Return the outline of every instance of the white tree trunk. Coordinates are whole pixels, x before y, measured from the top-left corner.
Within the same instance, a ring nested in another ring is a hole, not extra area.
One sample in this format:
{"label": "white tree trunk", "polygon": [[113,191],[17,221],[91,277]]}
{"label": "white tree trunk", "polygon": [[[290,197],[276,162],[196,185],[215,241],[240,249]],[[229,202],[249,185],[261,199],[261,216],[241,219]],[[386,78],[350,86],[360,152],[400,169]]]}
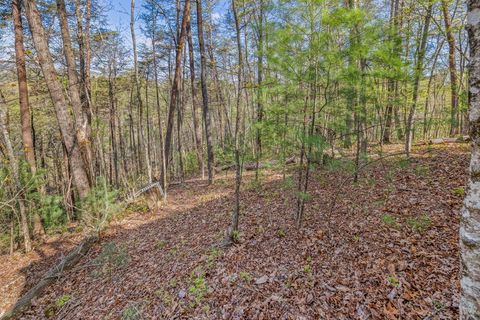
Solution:
{"label": "white tree trunk", "polygon": [[469,36],[470,52],[470,66],[469,95],[470,113],[469,117],[470,125],[470,133],[472,140],[472,152],[470,166],[470,174],[467,192],[461,212],[460,235],[461,259],[461,273],[460,278],[461,286],[460,319],[469,320],[480,319],[480,1],[476,0],[468,0],[468,9],[467,28]]}

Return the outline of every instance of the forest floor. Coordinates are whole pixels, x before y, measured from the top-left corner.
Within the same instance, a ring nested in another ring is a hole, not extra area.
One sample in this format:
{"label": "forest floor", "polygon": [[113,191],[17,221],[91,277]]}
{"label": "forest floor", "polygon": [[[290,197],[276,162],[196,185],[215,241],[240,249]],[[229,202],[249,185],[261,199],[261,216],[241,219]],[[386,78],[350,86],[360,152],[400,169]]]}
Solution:
{"label": "forest floor", "polygon": [[[218,174],[214,185],[207,186],[204,181],[194,180],[170,188],[169,203],[154,212],[132,215],[114,224],[73,270],[69,271],[45,291],[20,318],[25,319],[194,319],[458,319],[459,284],[458,280],[459,258],[458,233],[459,216],[467,170],[469,147],[465,144],[416,147],[411,162],[396,156],[375,161],[363,171],[358,183],[351,183],[351,171],[345,162],[337,162],[329,167],[315,170],[312,176],[303,227],[298,230],[293,220],[296,204],[294,178],[284,181],[280,172],[264,171],[260,184],[254,183],[252,172],[245,175],[240,222],[240,243],[226,249],[217,248],[229,226],[233,204],[233,175]],[[27,256],[10,258],[2,257],[0,263],[0,308],[4,308],[30,287],[62,253],[79,241],[73,236],[56,240],[61,246],[48,243]]]}

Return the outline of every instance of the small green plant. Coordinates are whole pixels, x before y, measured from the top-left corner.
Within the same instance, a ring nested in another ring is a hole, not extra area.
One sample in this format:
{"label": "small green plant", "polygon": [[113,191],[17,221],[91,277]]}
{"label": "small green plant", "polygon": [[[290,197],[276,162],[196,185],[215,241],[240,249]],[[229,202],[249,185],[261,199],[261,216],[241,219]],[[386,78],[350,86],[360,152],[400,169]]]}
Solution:
{"label": "small green plant", "polygon": [[312,266],[311,265],[312,261],[312,257],[311,256],[307,256],[305,260],[306,260],[306,263],[303,268],[303,272],[307,274],[311,274],[312,270]]}
{"label": "small green plant", "polygon": [[308,202],[312,200],[312,196],[308,193],[304,192],[297,192],[297,196],[299,199],[305,201],[303,202]]}
{"label": "small green plant", "polygon": [[353,239],[355,242],[359,242],[360,240],[360,236],[359,235],[355,235],[354,234]]}
{"label": "small green plant", "polygon": [[251,189],[253,190],[260,191],[262,187],[262,179],[260,176],[259,179],[250,179],[247,186],[247,189]]}
{"label": "small green plant", "polygon": [[398,224],[395,218],[392,216],[388,214],[384,214],[382,218],[383,223],[389,227],[394,228],[398,228]]}
{"label": "small green plant", "polygon": [[188,289],[189,294],[192,296],[194,304],[195,305],[200,304],[207,292],[207,286],[205,278],[204,273],[197,274],[197,276],[193,272],[191,280],[191,284]]}
{"label": "small green plant", "polygon": [[62,296],[55,301],[55,305],[58,307],[60,307],[64,306],[67,302],[71,300],[71,296],[69,295],[64,295]]}
{"label": "small green plant", "polygon": [[69,295],[63,295],[47,306],[44,311],[44,314],[46,318],[50,318],[55,316],[57,312],[71,300],[71,296]]}
{"label": "small green plant", "polygon": [[87,226],[99,230],[103,229],[113,217],[122,211],[122,206],[120,201],[118,201],[118,190],[112,190],[108,184],[105,178],[99,178],[95,186],[91,190],[89,194],[82,200],[79,209],[82,221]]}
{"label": "small green plant", "polygon": [[284,180],[283,178],[282,184],[282,188],[285,189],[290,189],[294,187],[295,185],[295,183],[292,177],[288,176],[286,176]]}
{"label": "small green plant", "polygon": [[436,310],[440,310],[444,308],[445,307],[443,303],[441,301],[437,300],[433,299],[435,300],[432,300],[432,303],[435,309]]}
{"label": "small green plant", "polygon": [[417,176],[419,176],[423,177],[427,176],[429,172],[429,168],[425,166],[419,165],[418,165],[414,167],[414,171]]}
{"label": "small green plant", "polygon": [[277,236],[280,238],[284,238],[286,235],[286,233],[284,229],[279,229],[277,232]]}
{"label": "small green plant", "polygon": [[121,319],[124,320],[136,320],[141,318],[141,311],[138,304],[132,303],[131,303],[125,307],[122,312],[122,316]]}
{"label": "small green plant", "polygon": [[127,252],[124,248],[118,246],[113,242],[108,242],[103,246],[102,251],[99,256],[94,259],[95,264],[97,265],[97,269],[93,270],[93,276],[109,276],[113,274],[117,270],[124,267],[128,264],[130,260],[129,256]]}
{"label": "small green plant", "polygon": [[464,197],[465,195],[465,188],[462,186],[454,188],[451,191],[452,194],[460,197]]}
{"label": "small green plant", "polygon": [[238,243],[240,239],[240,231],[238,230],[232,230],[230,236],[231,236],[231,240],[235,243]]}
{"label": "small green plant", "polygon": [[240,279],[241,279],[246,282],[251,282],[253,280],[253,276],[248,272],[241,271],[239,274]]}
{"label": "small green plant", "polygon": [[330,171],[338,171],[342,172],[353,173],[355,170],[355,164],[353,160],[342,158],[344,159],[339,159],[325,158],[324,160],[326,169]]}
{"label": "small green plant", "polygon": [[211,249],[206,258],[206,267],[207,269],[211,269],[214,267],[215,263],[216,260],[223,254],[222,250],[221,250],[217,248],[212,248],[214,249]]}
{"label": "small green plant", "polygon": [[305,266],[304,264],[303,272],[307,274],[310,274],[312,271],[311,266],[310,264],[306,264]]}
{"label": "small green plant", "polygon": [[391,286],[398,288],[400,287],[400,282],[398,278],[394,276],[389,276],[387,279],[388,284]]}
{"label": "small green plant", "polygon": [[158,240],[155,245],[156,248],[159,249],[163,249],[167,244],[168,243],[164,240]]}
{"label": "small green plant", "polygon": [[161,300],[164,305],[168,307],[169,306],[173,305],[174,299],[171,294],[167,291],[161,288],[160,288],[155,291],[155,295]]}
{"label": "small green plant", "polygon": [[411,163],[409,159],[405,158],[403,158],[396,161],[396,163],[397,167],[401,168],[405,168],[409,167]]}
{"label": "small green plant", "polygon": [[431,221],[430,217],[426,214],[424,214],[420,217],[411,218],[407,219],[407,224],[413,231],[421,233],[427,230],[431,224]]}
{"label": "small green plant", "polygon": [[147,202],[143,200],[137,200],[137,201],[129,203],[124,210],[132,213],[147,213],[151,210]]}

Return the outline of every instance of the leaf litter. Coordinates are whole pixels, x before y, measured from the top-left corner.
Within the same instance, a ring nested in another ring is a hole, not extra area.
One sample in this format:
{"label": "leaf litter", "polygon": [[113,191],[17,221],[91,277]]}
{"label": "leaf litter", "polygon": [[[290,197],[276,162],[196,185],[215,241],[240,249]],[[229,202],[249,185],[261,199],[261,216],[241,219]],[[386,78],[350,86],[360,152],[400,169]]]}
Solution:
{"label": "leaf litter", "polygon": [[[305,220],[301,229],[296,228],[293,219],[296,202],[294,189],[284,187],[281,175],[273,171],[265,174],[260,187],[248,188],[248,181],[255,178],[250,172],[245,176],[240,223],[240,243],[228,248],[219,247],[229,223],[233,202],[233,175],[221,175],[213,185],[207,186],[204,181],[194,180],[172,187],[168,203],[157,211],[146,214],[135,214],[114,225],[73,271],[68,272],[45,292],[21,318],[26,319],[47,318],[45,311],[61,297],[73,297],[65,304],[63,312],[47,315],[52,319],[121,319],[127,317],[165,319],[453,319],[458,317],[459,284],[458,279],[458,228],[462,194],[451,191],[465,186],[469,150],[463,145],[437,146],[428,152],[420,152],[406,166],[399,157],[378,161],[363,171],[359,183],[342,183],[349,175],[348,171],[322,168],[315,169],[309,189],[311,199],[306,205]],[[127,262],[117,266],[113,258],[110,272],[94,276],[95,263],[108,243],[116,244]]]}

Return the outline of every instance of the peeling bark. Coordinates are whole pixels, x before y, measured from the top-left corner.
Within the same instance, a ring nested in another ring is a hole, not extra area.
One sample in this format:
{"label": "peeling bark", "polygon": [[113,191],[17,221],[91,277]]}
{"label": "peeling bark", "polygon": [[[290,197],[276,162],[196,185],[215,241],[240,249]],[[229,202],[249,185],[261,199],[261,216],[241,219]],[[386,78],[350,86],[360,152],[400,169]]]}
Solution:
{"label": "peeling bark", "polygon": [[469,35],[470,53],[469,103],[470,107],[470,113],[469,117],[470,125],[470,136],[472,140],[472,151],[470,165],[470,175],[467,192],[461,212],[460,232],[459,230],[461,253],[461,265],[460,282],[461,286],[460,319],[465,320],[469,320],[480,319],[480,206],[480,2],[477,0],[468,0],[468,7],[467,30]]}

